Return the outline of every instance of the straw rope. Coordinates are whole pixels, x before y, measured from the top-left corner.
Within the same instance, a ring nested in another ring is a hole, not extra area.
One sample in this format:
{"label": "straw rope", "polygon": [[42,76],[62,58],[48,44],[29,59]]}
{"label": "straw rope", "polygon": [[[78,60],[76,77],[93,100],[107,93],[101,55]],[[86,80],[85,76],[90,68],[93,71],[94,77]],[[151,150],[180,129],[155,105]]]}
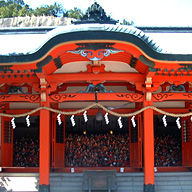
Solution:
{"label": "straw rope", "polygon": [[192,112],[181,114],[176,114],[167,112],[163,110],[157,108],[153,106],[147,106],[134,112],[125,114],[115,112],[106,108],[106,107],[99,103],[94,103],[84,108],[74,111],[72,111],[68,112],[55,109],[50,108],[48,107],[42,106],[30,111],[30,112],[19,114],[12,114],[0,113],[0,116],[9,117],[15,117],[15,118],[19,117],[23,117],[29,115],[30,115],[39,111],[43,109],[46,110],[56,113],[64,115],[74,115],[82,113],[96,106],[99,107],[108,113],[115,116],[120,117],[128,117],[135,116],[141,113],[146,110],[151,109],[157,112],[168,116],[177,117],[183,117],[192,116]]}

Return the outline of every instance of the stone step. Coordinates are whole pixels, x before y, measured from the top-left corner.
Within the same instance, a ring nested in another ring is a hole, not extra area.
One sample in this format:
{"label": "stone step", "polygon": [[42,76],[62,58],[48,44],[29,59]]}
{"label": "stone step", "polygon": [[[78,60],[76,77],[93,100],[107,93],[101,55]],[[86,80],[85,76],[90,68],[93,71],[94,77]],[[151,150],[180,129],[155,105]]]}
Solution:
{"label": "stone step", "polygon": [[82,187],[74,186],[67,187],[65,186],[51,186],[50,184],[50,188],[51,192],[60,191],[58,190],[63,191],[81,191],[82,192]]}
{"label": "stone step", "polygon": [[144,182],[144,178],[142,177],[117,177],[119,176],[116,177],[118,182],[123,182],[121,181],[128,182]]}
{"label": "stone step", "polygon": [[117,186],[117,191],[116,189],[117,192],[122,191],[135,191],[133,192],[138,191],[142,191],[143,189],[143,185],[141,186]]}
{"label": "stone step", "polygon": [[53,186],[67,187],[82,187],[83,183],[82,185],[82,182],[50,182],[50,186],[55,187]]}
{"label": "stone step", "polygon": [[176,181],[157,181],[159,182],[155,182],[156,187],[157,186],[166,185],[173,185],[175,186],[182,185],[180,186],[185,185],[192,185],[191,182],[192,181],[178,181],[180,182]]}
{"label": "stone step", "polygon": [[[155,174],[155,191],[158,192],[187,192],[192,191],[192,174],[191,172],[187,173],[161,173]],[[61,174],[51,174],[50,179],[51,192],[85,192],[82,190],[83,186],[83,174],[81,173],[63,173]],[[142,173],[118,173],[116,174],[117,184],[117,190],[111,192],[142,192],[143,190],[144,178],[144,174]],[[94,191],[97,192],[99,191]]]}
{"label": "stone step", "polygon": [[55,182],[71,182],[69,181],[76,182],[82,182],[83,178],[84,177],[64,177],[66,178],[62,177],[50,177],[50,181]]}

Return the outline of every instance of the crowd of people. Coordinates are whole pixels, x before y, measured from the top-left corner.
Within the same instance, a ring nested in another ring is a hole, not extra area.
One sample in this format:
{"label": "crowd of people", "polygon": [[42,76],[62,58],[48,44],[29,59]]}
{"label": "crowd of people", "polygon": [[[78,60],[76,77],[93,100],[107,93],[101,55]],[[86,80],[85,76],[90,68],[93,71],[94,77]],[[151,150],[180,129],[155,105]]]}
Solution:
{"label": "crowd of people", "polygon": [[[92,134],[88,135],[69,134],[65,140],[65,166],[68,167],[129,167],[129,138],[128,134]],[[154,140],[154,149],[155,167],[182,166],[181,139],[180,137],[169,135],[162,135],[160,136],[156,136]],[[31,137],[26,137],[16,138],[14,144],[13,162],[13,166],[20,167],[39,167],[39,137]]]}
{"label": "crowd of people", "polygon": [[122,166],[124,167],[128,167],[129,165],[129,139],[128,134],[120,135],[121,134],[115,135],[106,134],[76,135],[78,134],[72,135],[70,134],[66,139],[65,162],[65,166],[70,167],[111,167],[109,166],[116,167]]}
{"label": "crowd of people", "polygon": [[177,136],[169,135],[162,135],[160,136],[156,136],[154,142],[155,143],[154,147],[155,155],[154,153],[155,162],[155,166],[158,167],[162,166],[163,167],[178,166],[182,166],[182,161],[181,142],[181,138]]}
{"label": "crowd of people", "polygon": [[35,137],[26,136],[28,137],[15,138],[14,147],[13,145],[14,150],[13,155],[13,166],[20,167],[39,167],[39,138],[34,136]]}

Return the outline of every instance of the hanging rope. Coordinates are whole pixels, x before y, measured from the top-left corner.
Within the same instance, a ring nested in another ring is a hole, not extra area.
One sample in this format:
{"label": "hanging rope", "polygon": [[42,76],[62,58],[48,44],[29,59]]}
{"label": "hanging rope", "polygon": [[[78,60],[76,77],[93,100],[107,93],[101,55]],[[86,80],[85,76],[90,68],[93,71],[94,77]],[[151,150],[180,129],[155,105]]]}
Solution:
{"label": "hanging rope", "polygon": [[192,112],[187,113],[183,114],[176,114],[167,112],[157,108],[154,106],[148,106],[134,112],[126,114],[118,113],[108,109],[101,104],[99,103],[93,103],[85,108],[74,111],[72,111],[68,112],[55,109],[54,109],[47,107],[44,106],[36,108],[37,109],[32,110],[29,112],[21,114],[10,114],[0,113],[0,116],[7,117],[11,117],[9,118],[16,117],[23,117],[29,115],[30,115],[39,111],[43,109],[46,110],[56,113],[66,115],[74,115],[82,113],[96,106],[99,107],[110,114],[119,117],[128,117],[135,116],[139,114],[148,109],[152,109],[157,112],[168,116],[177,117],[183,117],[192,116]]}

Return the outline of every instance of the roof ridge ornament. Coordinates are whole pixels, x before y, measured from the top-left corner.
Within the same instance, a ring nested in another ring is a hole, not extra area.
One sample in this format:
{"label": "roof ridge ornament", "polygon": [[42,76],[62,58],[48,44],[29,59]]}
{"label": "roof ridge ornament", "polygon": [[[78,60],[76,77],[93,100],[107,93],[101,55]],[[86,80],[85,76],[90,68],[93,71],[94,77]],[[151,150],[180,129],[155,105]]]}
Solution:
{"label": "roof ridge ornament", "polygon": [[88,7],[88,8],[85,15],[79,19],[75,21],[72,21],[73,24],[79,24],[94,23],[111,24],[115,24],[119,21],[113,19],[109,17],[111,16],[107,16],[103,8],[95,1],[93,5],[92,3],[91,7]]}

